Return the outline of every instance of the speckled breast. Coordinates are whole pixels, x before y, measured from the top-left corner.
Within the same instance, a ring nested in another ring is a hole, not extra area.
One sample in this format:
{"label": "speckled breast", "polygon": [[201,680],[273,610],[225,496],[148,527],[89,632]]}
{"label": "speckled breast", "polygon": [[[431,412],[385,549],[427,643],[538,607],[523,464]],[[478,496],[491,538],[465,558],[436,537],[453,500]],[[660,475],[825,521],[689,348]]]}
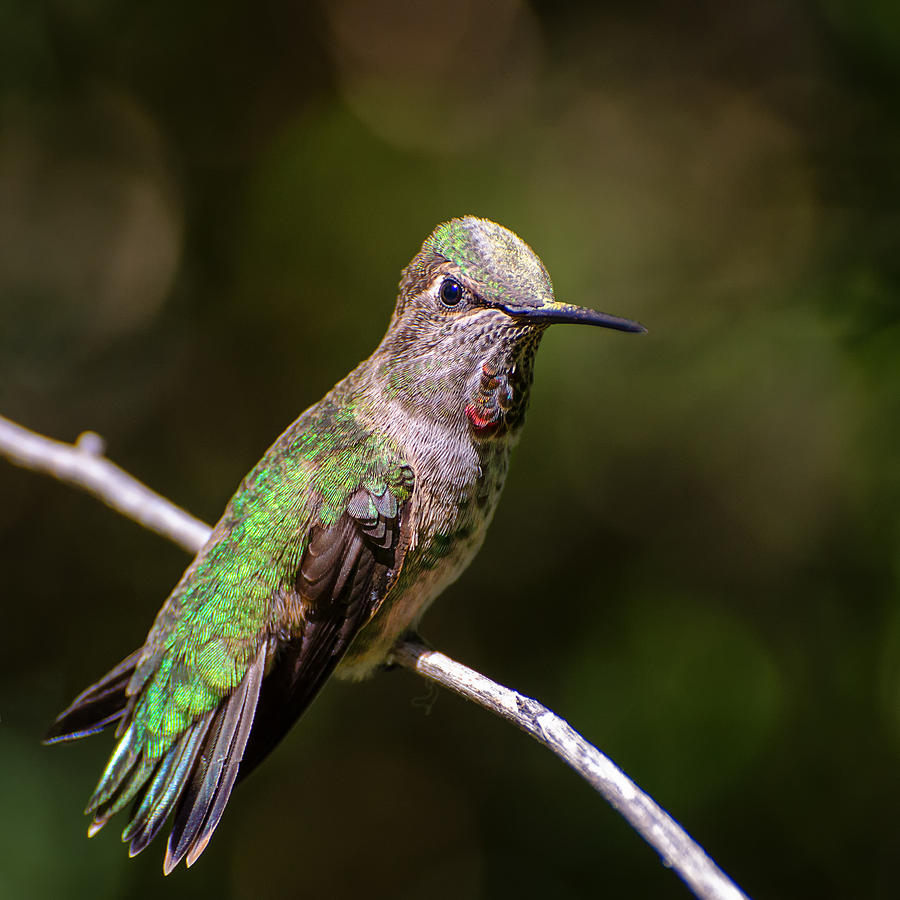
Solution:
{"label": "speckled breast", "polygon": [[507,432],[490,440],[466,442],[449,462],[446,448],[434,462],[441,473],[430,472],[432,460],[422,460],[416,468],[417,486],[408,514],[412,516],[414,536],[398,578],[373,618],[360,632],[336,672],[340,678],[363,679],[388,658],[392,647],[405,633],[416,628],[423,614],[436,597],[461,574],[481,547],[504,485],[514,435]]}

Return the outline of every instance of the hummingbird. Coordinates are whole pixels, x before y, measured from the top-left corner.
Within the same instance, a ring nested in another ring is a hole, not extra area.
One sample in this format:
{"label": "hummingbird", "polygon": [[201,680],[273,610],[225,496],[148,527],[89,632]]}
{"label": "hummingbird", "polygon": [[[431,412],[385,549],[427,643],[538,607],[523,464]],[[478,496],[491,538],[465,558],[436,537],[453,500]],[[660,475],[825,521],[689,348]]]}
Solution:
{"label": "hummingbird", "polygon": [[143,645],[70,703],[47,731],[47,744],[78,739],[115,724],[115,748],[86,807],[91,837],[116,813],[131,807],[123,836],[132,857],[143,850],[172,816],[163,869],[167,875],[184,859],[189,867],[202,854],[220,821],[235,784],[257,766],[290,729],[332,674],[357,681],[392,663],[392,647],[415,632],[428,605],[465,569],[482,544],[506,477],[510,452],[521,431],[531,384],[535,353],[545,329],[553,323],[579,323],[630,332],[646,331],[639,323],[556,300],[548,271],[533,250],[513,232],[489,220],[467,216],[438,225],[403,272],[389,328],[375,351],[286,429],[241,483],[207,540],[163,604]]}

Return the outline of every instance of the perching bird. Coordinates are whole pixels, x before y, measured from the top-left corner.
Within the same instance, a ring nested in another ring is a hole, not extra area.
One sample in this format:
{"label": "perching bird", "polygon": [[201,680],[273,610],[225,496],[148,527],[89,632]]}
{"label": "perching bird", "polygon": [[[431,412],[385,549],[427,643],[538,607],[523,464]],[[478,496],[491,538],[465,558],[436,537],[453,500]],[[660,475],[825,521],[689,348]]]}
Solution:
{"label": "perching bird", "polygon": [[184,858],[190,866],[202,853],[221,818],[236,780],[247,775],[289,730],[331,674],[360,680],[391,660],[392,646],[412,631],[433,599],[464,570],[480,547],[504,483],[510,451],[522,427],[537,346],[548,324],[572,322],[636,332],[645,330],[636,323],[555,300],[548,272],[530,247],[510,231],[484,218],[464,217],[438,226],[403,273],[396,307],[387,331],[376,351],[286,429],[240,485],[212,533],[161,608],[143,646],[79,696],[58,718],[46,736],[49,743],[81,738],[116,722],[115,750],[87,806],[92,836],[116,813],[130,805],[130,820],[123,834],[133,856],[145,848],[174,811],[164,865],[167,874]]}

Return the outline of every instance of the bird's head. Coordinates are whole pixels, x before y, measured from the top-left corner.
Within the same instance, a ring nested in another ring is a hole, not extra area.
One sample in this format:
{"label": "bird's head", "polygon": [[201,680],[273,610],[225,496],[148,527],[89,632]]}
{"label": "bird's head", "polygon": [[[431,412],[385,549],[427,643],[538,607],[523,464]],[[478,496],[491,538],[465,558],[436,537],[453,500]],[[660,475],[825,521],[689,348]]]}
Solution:
{"label": "bird's head", "polygon": [[586,324],[630,332],[646,331],[639,323],[556,300],[548,271],[533,250],[513,232],[489,220],[466,215],[439,225],[403,272],[395,311],[379,353],[383,373],[389,374],[392,385],[401,385],[406,392],[415,389],[433,406],[441,395],[470,392],[470,380],[485,370],[517,373],[526,388],[530,382],[531,358],[547,325],[558,323]]}
{"label": "bird's head", "polygon": [[545,266],[529,245],[511,231],[487,219],[465,216],[439,225],[424,243],[420,251],[404,271],[392,326],[408,323],[432,332],[467,335],[470,343],[477,334],[494,326],[515,325],[520,330],[542,329],[549,324],[562,323],[588,324],[628,332],[645,332],[645,328],[637,322],[556,300],[551,280]]}

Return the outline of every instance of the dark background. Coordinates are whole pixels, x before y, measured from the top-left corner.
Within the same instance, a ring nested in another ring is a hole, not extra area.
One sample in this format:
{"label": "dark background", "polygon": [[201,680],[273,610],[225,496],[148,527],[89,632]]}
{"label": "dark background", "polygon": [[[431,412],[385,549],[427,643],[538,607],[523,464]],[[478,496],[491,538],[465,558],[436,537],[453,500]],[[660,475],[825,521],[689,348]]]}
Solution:
{"label": "dark background", "polygon": [[[424,632],[440,649],[549,704],[609,754],[678,819],[755,898],[896,897],[900,843],[900,453],[900,6],[887,0],[577,3],[377,2],[2,0],[0,17],[0,412],[66,441],[88,428],[104,435],[111,458],[192,512],[214,521],[239,480],[284,426],[376,346],[390,314],[400,270],[439,220],[474,212],[516,229],[545,259],[560,297],[646,322],[646,338],[569,327],[550,330],[540,354],[529,420],[494,524],[479,558],[427,617]],[[274,756],[234,796],[213,843],[195,867],[162,880],[160,842],[131,862],[117,837],[122,818],[88,843],[80,813],[112,746],[108,735],[65,748],[41,748],[40,733],[71,697],[141,642],[157,609],[187,562],[185,553],[69,487],[0,463],[0,895],[5,897],[442,898],[685,897],[683,885],[585,783],[509,726],[450,696],[401,671],[356,686],[333,682]]]}

